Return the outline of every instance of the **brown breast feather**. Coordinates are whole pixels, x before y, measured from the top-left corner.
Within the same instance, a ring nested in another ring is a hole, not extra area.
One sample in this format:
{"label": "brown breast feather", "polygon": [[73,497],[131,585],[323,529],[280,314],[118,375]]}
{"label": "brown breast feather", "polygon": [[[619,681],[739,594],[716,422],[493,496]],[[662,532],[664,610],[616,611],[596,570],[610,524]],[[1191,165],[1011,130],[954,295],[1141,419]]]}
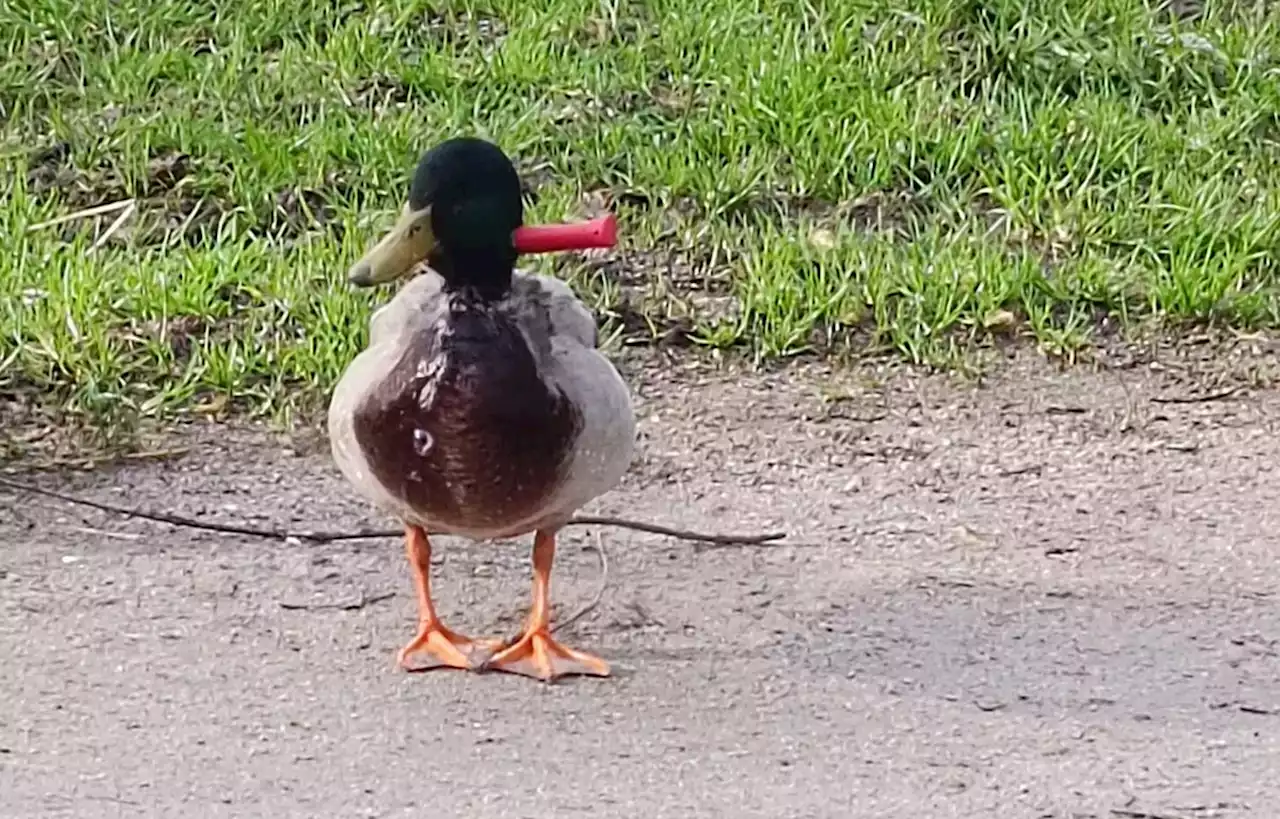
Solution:
{"label": "brown breast feather", "polygon": [[548,388],[539,375],[527,341],[506,310],[452,298],[447,323],[419,331],[389,374],[355,410],[354,433],[374,476],[389,491],[406,502],[428,521],[460,527],[489,528],[517,522],[537,512],[561,481],[582,419],[562,393]]}

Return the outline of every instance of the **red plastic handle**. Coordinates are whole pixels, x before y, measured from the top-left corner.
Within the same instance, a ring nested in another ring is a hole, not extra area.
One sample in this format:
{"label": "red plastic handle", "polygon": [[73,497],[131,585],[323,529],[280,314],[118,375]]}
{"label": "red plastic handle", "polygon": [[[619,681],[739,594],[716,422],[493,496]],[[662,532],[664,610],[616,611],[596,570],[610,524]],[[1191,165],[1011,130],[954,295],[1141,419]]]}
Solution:
{"label": "red plastic handle", "polygon": [[617,216],[611,213],[585,222],[568,224],[529,225],[518,228],[514,235],[515,249],[522,254],[545,253],[596,248],[609,248],[615,246],[617,239]]}

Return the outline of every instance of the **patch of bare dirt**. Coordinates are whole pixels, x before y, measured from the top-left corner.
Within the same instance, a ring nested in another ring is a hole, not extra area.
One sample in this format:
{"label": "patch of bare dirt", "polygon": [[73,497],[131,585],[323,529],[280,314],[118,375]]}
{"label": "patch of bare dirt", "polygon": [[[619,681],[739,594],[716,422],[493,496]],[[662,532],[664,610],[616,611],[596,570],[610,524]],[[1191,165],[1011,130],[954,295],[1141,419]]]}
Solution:
{"label": "patch of bare dirt", "polygon": [[450,11],[446,13],[431,12],[422,19],[419,30],[426,42],[442,48],[457,48],[477,44],[487,49],[493,49],[500,45],[507,33],[507,23],[497,15],[467,11]]}
{"label": "patch of bare dirt", "polygon": [[704,109],[710,105],[710,89],[683,81],[678,83],[669,74],[661,73],[646,90],[626,89],[602,95],[583,89],[562,92],[550,102],[546,115],[549,120],[558,125],[599,122],[622,116],[655,116],[666,121],[674,121],[687,116],[693,111]]}
{"label": "patch of bare dirt", "polygon": [[628,46],[636,44],[643,34],[655,31],[658,24],[646,3],[633,0],[618,0],[600,8],[601,13],[588,16],[580,27],[572,31],[571,40],[578,45],[585,47],[614,46]]}
{"label": "patch of bare dirt", "polygon": [[736,299],[729,294],[726,273],[703,266],[695,266],[686,255],[677,249],[657,250],[632,250],[628,249],[559,256],[550,262],[556,275],[572,282],[580,292],[601,306],[597,313],[606,326],[603,331],[619,330],[624,345],[654,345],[660,348],[689,346],[696,323],[728,318],[736,308]]}
{"label": "patch of bare dirt", "polygon": [[[148,163],[146,174],[139,180],[128,180],[110,163],[86,170],[75,164],[73,146],[62,142],[30,153],[26,189],[37,198],[57,198],[70,213],[133,199],[137,202],[135,213],[106,239],[106,245],[166,245],[178,243],[195,244],[213,241],[227,218],[248,219],[254,233],[288,241],[315,230],[340,230],[341,225],[333,221],[332,197],[346,196],[351,188],[337,172],[326,180],[325,191],[294,187],[277,190],[269,204],[255,210],[235,203],[224,180],[230,171],[213,160],[196,158],[175,149],[158,149]],[[80,231],[89,230],[95,239],[104,234],[119,214],[118,210],[90,219],[68,222],[61,227],[65,239],[69,241]]]}
{"label": "patch of bare dirt", "polygon": [[1207,12],[1211,9],[1217,12],[1219,16],[1229,22],[1233,22],[1255,18],[1266,13],[1270,6],[1263,0],[1230,0],[1209,4],[1202,0],[1162,0],[1155,4],[1153,11],[1162,21],[1184,23],[1193,23],[1203,20]]}
{"label": "patch of bare dirt", "polygon": [[412,90],[402,79],[383,73],[376,73],[359,81],[346,92],[346,99],[350,106],[367,110],[380,111],[403,106],[411,100]]}

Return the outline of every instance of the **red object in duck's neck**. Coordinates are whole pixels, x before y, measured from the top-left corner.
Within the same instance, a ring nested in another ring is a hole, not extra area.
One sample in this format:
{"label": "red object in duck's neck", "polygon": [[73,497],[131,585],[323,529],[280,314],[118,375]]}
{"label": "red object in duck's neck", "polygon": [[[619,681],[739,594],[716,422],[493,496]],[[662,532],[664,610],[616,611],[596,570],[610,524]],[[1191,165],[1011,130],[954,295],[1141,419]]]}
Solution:
{"label": "red object in duck's neck", "polygon": [[545,253],[613,247],[617,240],[617,217],[613,214],[605,215],[585,222],[566,224],[531,225],[519,227],[514,234],[515,249],[521,254]]}

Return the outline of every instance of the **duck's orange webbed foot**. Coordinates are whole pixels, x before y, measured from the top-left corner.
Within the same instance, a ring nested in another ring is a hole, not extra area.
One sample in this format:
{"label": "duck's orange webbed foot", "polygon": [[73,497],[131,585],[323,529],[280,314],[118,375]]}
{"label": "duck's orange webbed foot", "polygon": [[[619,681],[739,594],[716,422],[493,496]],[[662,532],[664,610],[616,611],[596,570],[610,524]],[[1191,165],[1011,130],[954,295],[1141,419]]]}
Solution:
{"label": "duck's orange webbed foot", "polygon": [[400,666],[405,671],[422,671],[442,667],[473,669],[478,667],[476,653],[482,659],[491,655],[502,644],[498,641],[476,641],[454,632],[443,625],[435,611],[430,590],[430,543],[424,530],[415,526],[406,526],[406,551],[413,575],[419,610],[419,625],[416,637],[402,648],[396,657]]}
{"label": "duck's orange webbed foot", "polygon": [[608,663],[598,657],[571,649],[559,643],[544,628],[534,631],[528,631],[512,646],[494,655],[482,665],[484,669],[524,675],[547,681],[567,675],[609,676],[610,670]]}
{"label": "duck's orange webbed foot", "polygon": [[540,531],[536,534],[533,554],[534,572],[533,604],[523,633],[515,643],[493,655],[480,667],[484,669],[524,675],[547,681],[567,675],[609,676],[610,668],[607,662],[595,656],[568,648],[552,638],[549,629],[549,581],[555,546],[554,533]]}
{"label": "duck's orange webbed foot", "polygon": [[475,669],[479,667],[477,659],[491,656],[500,645],[500,641],[476,641],[452,631],[437,621],[420,623],[419,630],[415,638],[403,647],[396,657],[401,668],[406,671],[423,671],[441,667]]}

